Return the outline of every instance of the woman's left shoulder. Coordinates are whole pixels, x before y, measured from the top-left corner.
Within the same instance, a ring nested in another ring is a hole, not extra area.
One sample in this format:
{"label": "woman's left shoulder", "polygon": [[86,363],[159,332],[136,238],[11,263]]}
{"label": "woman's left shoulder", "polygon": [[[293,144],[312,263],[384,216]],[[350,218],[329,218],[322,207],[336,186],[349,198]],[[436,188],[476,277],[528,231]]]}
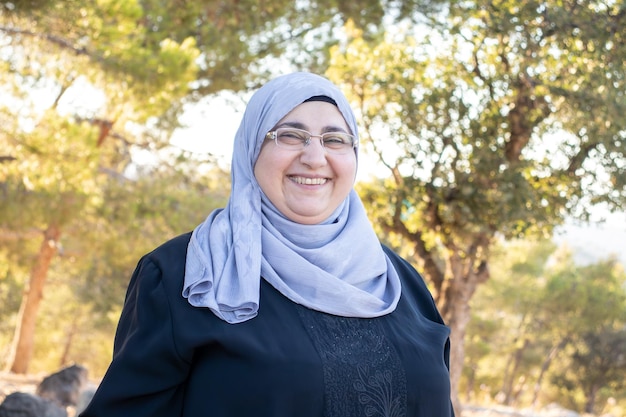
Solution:
{"label": "woman's left shoulder", "polygon": [[402,281],[408,278],[411,279],[415,279],[422,283],[424,282],[422,277],[413,266],[407,260],[400,256],[394,251],[390,248],[385,245],[381,245],[384,252],[390,260],[396,269]]}
{"label": "woman's left shoulder", "polygon": [[412,300],[408,303],[418,306],[423,315],[435,322],[443,323],[442,319],[431,292],[422,276],[407,260],[400,256],[387,246],[382,245],[384,251],[395,268],[399,276],[402,287],[402,295],[408,300]]}

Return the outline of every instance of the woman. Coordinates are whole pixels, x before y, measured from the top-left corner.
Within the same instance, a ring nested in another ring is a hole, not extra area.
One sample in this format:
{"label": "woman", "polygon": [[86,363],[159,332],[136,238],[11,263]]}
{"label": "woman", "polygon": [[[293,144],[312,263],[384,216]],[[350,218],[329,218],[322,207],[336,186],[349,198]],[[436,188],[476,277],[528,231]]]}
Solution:
{"label": "woman", "polygon": [[226,208],[215,211],[191,233],[179,236],[142,258],[131,280],[115,340],[113,360],[84,417],[110,416],[261,417],[289,416],[306,417],[395,416],[443,417],[452,416],[448,370],[449,334],[421,277],[409,264],[379,243],[353,186],[356,174],[358,146],[356,121],[344,95],[327,79],[306,72],[280,76],[257,91],[249,102],[234,143],[231,196]]}

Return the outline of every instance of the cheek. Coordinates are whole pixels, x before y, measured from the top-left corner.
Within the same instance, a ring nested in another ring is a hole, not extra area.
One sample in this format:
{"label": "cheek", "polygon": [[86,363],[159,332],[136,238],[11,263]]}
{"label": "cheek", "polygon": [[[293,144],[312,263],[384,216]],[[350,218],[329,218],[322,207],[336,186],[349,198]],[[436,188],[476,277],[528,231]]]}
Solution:
{"label": "cheek", "polygon": [[357,169],[357,165],[356,156],[350,156],[352,157],[347,157],[342,160],[337,162],[334,166],[336,172],[340,173],[341,177],[347,181],[353,181],[356,177]]}
{"label": "cheek", "polygon": [[266,151],[266,148],[262,148],[254,167],[254,174],[257,181],[263,192],[267,195],[274,185],[271,183],[278,178],[280,178],[279,172],[281,168],[280,161],[275,157],[276,153]]}
{"label": "cheek", "polygon": [[267,172],[265,160],[260,157],[256,161],[254,168],[254,175],[258,184],[265,193],[265,185],[267,180],[266,176]]}

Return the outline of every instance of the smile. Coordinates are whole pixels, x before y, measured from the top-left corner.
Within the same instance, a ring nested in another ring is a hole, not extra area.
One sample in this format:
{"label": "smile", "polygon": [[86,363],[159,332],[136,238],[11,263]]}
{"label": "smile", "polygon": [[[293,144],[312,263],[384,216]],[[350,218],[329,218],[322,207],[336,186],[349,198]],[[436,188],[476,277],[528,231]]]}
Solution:
{"label": "smile", "polygon": [[289,177],[291,180],[299,184],[308,185],[321,185],[325,184],[328,180],[327,178],[316,178],[294,177]]}

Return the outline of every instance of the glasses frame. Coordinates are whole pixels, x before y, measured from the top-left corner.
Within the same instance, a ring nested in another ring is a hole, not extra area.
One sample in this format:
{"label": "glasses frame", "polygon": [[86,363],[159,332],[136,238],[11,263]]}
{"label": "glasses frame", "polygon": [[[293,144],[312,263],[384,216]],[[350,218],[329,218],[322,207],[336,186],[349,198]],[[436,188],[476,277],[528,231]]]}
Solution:
{"label": "glasses frame", "polygon": [[[278,148],[296,151],[301,151],[310,145],[313,137],[316,137],[320,139],[320,143],[325,151],[335,155],[348,154],[352,150],[357,149],[357,139],[354,135],[341,131],[335,131],[322,133],[321,135],[314,135],[307,130],[290,127],[281,127],[268,132],[265,137],[266,140],[273,140]],[[303,134],[306,138],[302,143],[302,147],[293,147],[286,145],[278,140],[279,136],[278,132],[282,130],[293,131]],[[352,141],[351,145],[344,148],[334,149],[327,147],[324,142],[324,137],[331,137],[338,134],[349,137]]]}

